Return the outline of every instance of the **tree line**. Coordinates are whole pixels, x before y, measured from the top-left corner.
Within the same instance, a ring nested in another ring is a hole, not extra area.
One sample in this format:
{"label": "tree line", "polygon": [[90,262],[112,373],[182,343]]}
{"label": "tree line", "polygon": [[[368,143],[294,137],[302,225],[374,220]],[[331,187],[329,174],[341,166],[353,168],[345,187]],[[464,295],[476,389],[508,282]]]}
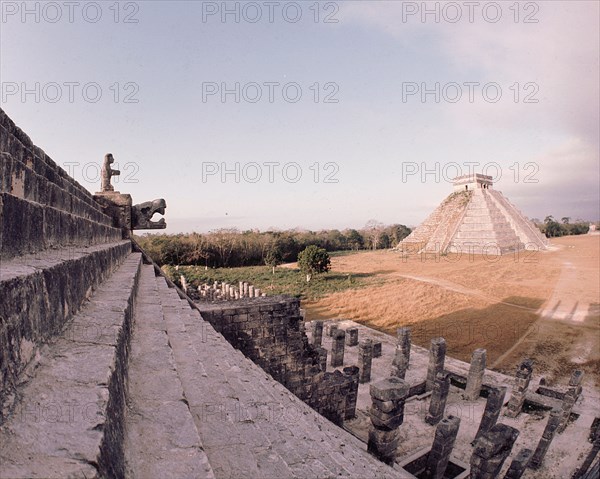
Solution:
{"label": "tree line", "polygon": [[589,223],[582,220],[577,220],[573,223],[570,222],[572,218],[568,217],[563,217],[560,222],[556,221],[552,215],[550,215],[545,218],[543,224],[538,221],[534,220],[536,224],[547,237],[558,237],[570,235],[576,235],[587,234],[589,231]]}
{"label": "tree line", "polygon": [[309,231],[297,230],[275,231],[240,231],[236,229],[218,229],[205,234],[196,233],[171,235],[165,234],[155,234],[135,237],[137,241],[159,265],[169,264],[174,265],[194,265],[211,267],[238,267],[242,266],[275,265],[280,263],[297,261],[299,253],[312,244],[328,252],[372,249],[385,249],[394,247],[412,231],[404,225],[387,226],[375,221],[371,221],[362,229]]}

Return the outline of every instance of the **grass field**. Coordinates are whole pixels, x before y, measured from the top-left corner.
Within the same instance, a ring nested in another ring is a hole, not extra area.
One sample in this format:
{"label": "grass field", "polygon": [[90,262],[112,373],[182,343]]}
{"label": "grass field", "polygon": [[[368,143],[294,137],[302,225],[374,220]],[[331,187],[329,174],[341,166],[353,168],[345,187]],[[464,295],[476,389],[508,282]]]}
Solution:
{"label": "grass field", "polygon": [[[316,300],[326,295],[343,291],[349,289],[358,289],[381,282],[374,273],[347,273],[338,271],[315,275],[308,284],[305,275],[295,268],[285,267],[278,267],[273,275],[272,268],[264,266],[208,269],[197,266],[180,266],[178,270],[171,266],[164,266],[163,269],[173,281],[179,284],[180,276],[184,275],[188,284],[195,286],[205,283],[211,284],[215,281],[223,281],[236,285],[241,281],[246,281],[270,295],[285,294],[301,298],[303,300]],[[337,254],[333,253],[332,257],[348,256],[345,251]]]}

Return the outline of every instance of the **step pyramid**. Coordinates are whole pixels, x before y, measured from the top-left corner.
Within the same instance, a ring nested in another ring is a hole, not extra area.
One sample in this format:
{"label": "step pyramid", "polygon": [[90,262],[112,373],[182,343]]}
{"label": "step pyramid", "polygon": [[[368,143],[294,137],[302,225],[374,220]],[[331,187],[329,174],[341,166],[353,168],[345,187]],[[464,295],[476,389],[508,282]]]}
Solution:
{"label": "step pyramid", "polygon": [[460,176],[454,179],[454,192],[445,199],[424,222],[399,244],[398,249],[410,253],[460,253],[494,255],[499,255],[522,250],[547,250],[548,241],[535,225],[528,219],[498,190],[493,189],[493,177],[477,174]]}

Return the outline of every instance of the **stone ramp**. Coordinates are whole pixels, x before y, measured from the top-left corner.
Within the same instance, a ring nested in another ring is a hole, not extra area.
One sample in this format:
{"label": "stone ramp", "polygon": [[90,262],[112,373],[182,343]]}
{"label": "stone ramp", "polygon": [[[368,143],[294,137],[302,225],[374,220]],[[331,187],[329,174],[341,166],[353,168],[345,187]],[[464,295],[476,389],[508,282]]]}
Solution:
{"label": "stone ramp", "polygon": [[130,333],[142,255],[135,253],[129,255],[117,271],[104,282],[75,316],[58,338],[41,349],[39,360],[31,364],[23,376],[17,390],[20,399],[12,413],[0,428],[0,478],[124,477],[123,430]]}
{"label": "stone ramp", "polygon": [[128,477],[137,478],[215,478],[214,474],[202,447],[198,433],[184,395],[167,332],[153,266],[145,264],[142,268],[132,339],[129,373],[129,389],[126,425],[125,455],[127,459]]}
{"label": "stone ramp", "polygon": [[156,277],[168,337],[183,390],[204,450],[216,477],[226,479],[244,477],[263,479],[333,477],[382,478],[409,477],[403,472],[392,469],[367,453],[365,444],[319,415],[232,346],[185,301],[180,299],[175,289],[169,289],[163,277]]}

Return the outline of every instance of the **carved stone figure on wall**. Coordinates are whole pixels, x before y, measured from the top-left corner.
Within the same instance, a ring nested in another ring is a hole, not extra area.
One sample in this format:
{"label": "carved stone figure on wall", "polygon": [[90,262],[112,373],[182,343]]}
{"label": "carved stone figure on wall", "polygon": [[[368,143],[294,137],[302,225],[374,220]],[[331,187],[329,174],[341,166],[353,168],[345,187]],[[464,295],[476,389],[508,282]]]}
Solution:
{"label": "carved stone figure on wall", "polygon": [[111,165],[115,162],[112,154],[109,153],[105,155],[103,165],[101,172],[101,191],[104,192],[110,191],[114,191],[114,187],[112,186],[111,181],[112,176],[117,176],[121,174],[119,170],[112,169]]}

